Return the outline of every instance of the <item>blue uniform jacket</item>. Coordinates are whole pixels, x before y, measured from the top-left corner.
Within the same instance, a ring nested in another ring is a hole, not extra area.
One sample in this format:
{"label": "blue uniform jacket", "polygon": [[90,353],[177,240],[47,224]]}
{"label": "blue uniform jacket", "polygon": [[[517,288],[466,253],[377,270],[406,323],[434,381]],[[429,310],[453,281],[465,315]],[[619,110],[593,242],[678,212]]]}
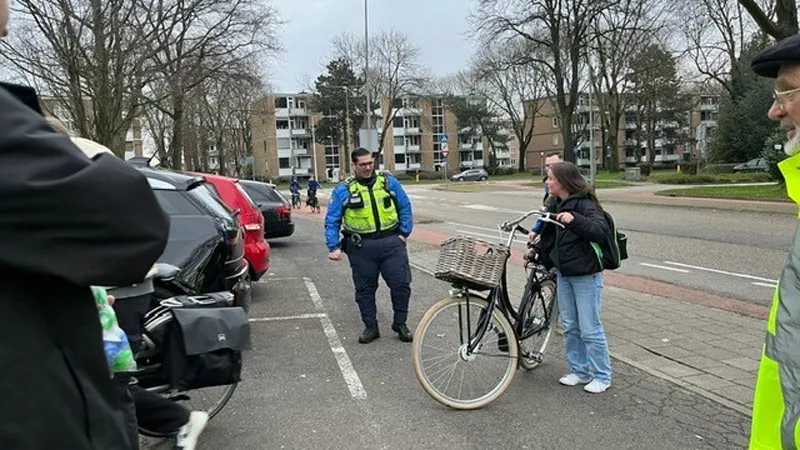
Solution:
{"label": "blue uniform jacket", "polygon": [[[332,251],[340,247],[340,232],[345,202],[349,197],[349,193],[346,182],[340,182],[333,190],[328,204],[325,222],[325,230],[326,244],[329,250]],[[399,181],[394,177],[388,174],[387,178],[389,191],[393,194],[398,211],[399,225],[399,233],[404,236],[409,236],[413,229],[413,219],[411,201]],[[379,173],[375,176],[381,176]]]}

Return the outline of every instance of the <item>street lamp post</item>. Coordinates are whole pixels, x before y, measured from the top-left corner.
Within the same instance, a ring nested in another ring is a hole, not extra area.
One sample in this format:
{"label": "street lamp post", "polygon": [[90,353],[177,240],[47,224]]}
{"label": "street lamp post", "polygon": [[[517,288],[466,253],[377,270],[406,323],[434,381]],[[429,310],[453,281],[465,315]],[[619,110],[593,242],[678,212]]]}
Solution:
{"label": "street lamp post", "polygon": [[368,20],[368,0],[364,0],[364,27],[365,49],[365,77],[366,99],[366,108],[367,112],[366,121],[366,131],[367,141],[365,148],[371,152],[372,152],[371,145],[371,117],[372,113],[371,104],[371,83],[369,73],[369,43]]}

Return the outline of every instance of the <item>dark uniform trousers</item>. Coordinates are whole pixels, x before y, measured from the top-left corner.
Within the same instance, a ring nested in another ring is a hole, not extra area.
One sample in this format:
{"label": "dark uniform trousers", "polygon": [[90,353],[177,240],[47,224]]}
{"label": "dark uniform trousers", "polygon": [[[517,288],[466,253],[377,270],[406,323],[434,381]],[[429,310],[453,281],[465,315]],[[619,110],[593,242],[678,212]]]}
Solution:
{"label": "dark uniform trousers", "polygon": [[377,324],[376,293],[378,286],[378,274],[382,276],[390,290],[394,314],[394,324],[401,325],[406,324],[411,288],[411,274],[406,244],[398,234],[372,239],[364,236],[359,245],[355,245],[351,242],[345,242],[345,252],[348,256],[355,288],[355,298],[360,310],[362,320],[366,326],[373,326]]}

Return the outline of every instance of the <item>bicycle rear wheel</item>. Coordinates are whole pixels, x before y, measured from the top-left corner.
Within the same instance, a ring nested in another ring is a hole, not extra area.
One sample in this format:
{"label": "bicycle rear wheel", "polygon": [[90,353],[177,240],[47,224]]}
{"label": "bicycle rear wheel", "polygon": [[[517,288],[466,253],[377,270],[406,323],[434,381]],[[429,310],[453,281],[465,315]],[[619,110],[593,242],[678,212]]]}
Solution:
{"label": "bicycle rear wheel", "polygon": [[[238,382],[230,385],[210,387],[182,392],[178,392],[160,393],[170,399],[179,403],[191,411],[204,411],[208,413],[209,420],[216,416],[225,406],[232,396],[238,384]],[[165,433],[157,432],[138,426],[139,433],[144,436],[156,438],[164,438],[176,435],[179,430],[169,433]]]}
{"label": "bicycle rear wheel", "polygon": [[517,331],[520,338],[519,344],[520,348],[519,363],[522,368],[528,370],[534,369],[540,365],[555,328],[558,315],[556,296],[556,281],[548,278],[540,283],[538,289],[530,294],[530,298],[521,305],[520,327]]}
{"label": "bicycle rear wheel", "polygon": [[518,350],[515,332],[511,325],[501,312],[494,309],[483,337],[472,352],[468,352],[468,343],[480,330],[479,324],[486,318],[488,303],[484,300],[456,298],[448,298],[437,303],[428,310],[417,327],[412,348],[412,364],[418,380],[429,395],[442,404],[455,409],[475,409],[483,407],[501,395],[510,384],[516,371]]}

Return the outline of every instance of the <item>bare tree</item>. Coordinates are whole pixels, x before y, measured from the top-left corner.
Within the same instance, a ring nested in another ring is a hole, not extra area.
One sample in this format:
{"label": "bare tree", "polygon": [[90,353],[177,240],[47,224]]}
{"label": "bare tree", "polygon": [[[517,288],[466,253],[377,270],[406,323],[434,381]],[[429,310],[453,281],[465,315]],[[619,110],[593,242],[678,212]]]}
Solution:
{"label": "bare tree", "polygon": [[594,122],[601,124],[603,148],[609,151],[609,166],[614,171],[619,167],[618,143],[620,124],[627,108],[631,103],[631,80],[633,68],[631,64],[639,49],[661,34],[665,26],[665,18],[671,13],[662,2],[654,0],[621,0],[614,8],[603,12],[594,20],[591,44],[588,48],[594,57],[589,67],[591,75],[590,80],[597,94],[594,98],[600,113]]}
{"label": "bare tree", "polygon": [[521,54],[525,49],[524,43],[517,41],[515,46],[514,42],[487,46],[477,56],[473,62],[471,74],[465,83],[469,88],[469,92],[478,93],[487,98],[491,108],[500,117],[506,120],[518,141],[519,147],[518,170],[521,172],[526,170],[526,150],[532,140],[534,131],[533,123],[544,103],[540,101],[545,95],[545,75],[533,61],[521,61]]}
{"label": "bare tree", "polygon": [[241,61],[273,55],[281,49],[275,34],[281,22],[275,10],[267,0],[137,0],[141,2],[149,2],[144,26],[153,30],[151,39],[146,44],[153,55],[153,60],[161,80],[168,86],[165,104],[164,97],[150,97],[151,104],[172,119],[173,125],[169,147],[170,166],[181,167],[183,159],[183,122],[188,94],[207,80],[224,72]]}
{"label": "bare tree", "polygon": [[[399,110],[395,105],[404,97],[414,98],[419,96],[420,92],[430,79],[425,68],[419,61],[422,50],[411,42],[407,35],[395,31],[383,31],[370,38],[370,75],[372,91],[370,97],[377,102],[369,109],[373,110],[380,108],[380,101],[389,102],[388,115],[381,118],[381,129],[379,133],[377,154],[381,155],[384,145],[384,140]],[[357,72],[364,73],[364,56],[365,52],[364,41],[347,34],[342,34],[333,41],[335,56],[347,59]]]}
{"label": "bare tree", "polygon": [[145,12],[132,2],[121,0],[17,0],[14,13],[19,15],[13,39],[2,41],[3,56],[23,75],[46,94],[51,95],[70,116],[61,118],[72,120],[80,134],[108,146],[119,156],[124,155],[126,134],[139,112],[142,87],[146,77],[148,55],[142,48],[141,43],[149,38],[147,32],[136,26],[134,21]]}
{"label": "bare tree", "polygon": [[740,4],[744,7],[753,19],[760,29],[778,41],[798,33],[798,22],[797,5],[796,0],[777,0],[771,1],[765,4],[760,4],[755,0],[738,0]]}
{"label": "bare tree", "polygon": [[756,31],[757,27],[740,2],[733,0],[681,0],[677,4],[686,14],[680,16],[683,22],[680,26],[683,36],[688,45],[686,52],[695,68],[704,79],[703,81],[714,80],[731,93],[730,73],[745,44]]}
{"label": "bare tree", "polygon": [[590,20],[614,5],[615,0],[478,0],[478,9],[473,15],[473,20],[484,43],[513,39],[522,39],[527,45],[528,51],[519,55],[520,63],[540,65],[549,75],[548,84],[552,91],[560,118],[562,136],[565,150],[564,155],[567,160],[574,161],[575,157],[571,151],[574,141],[572,125],[581,85],[584,80],[582,73],[585,49],[591,38]]}

